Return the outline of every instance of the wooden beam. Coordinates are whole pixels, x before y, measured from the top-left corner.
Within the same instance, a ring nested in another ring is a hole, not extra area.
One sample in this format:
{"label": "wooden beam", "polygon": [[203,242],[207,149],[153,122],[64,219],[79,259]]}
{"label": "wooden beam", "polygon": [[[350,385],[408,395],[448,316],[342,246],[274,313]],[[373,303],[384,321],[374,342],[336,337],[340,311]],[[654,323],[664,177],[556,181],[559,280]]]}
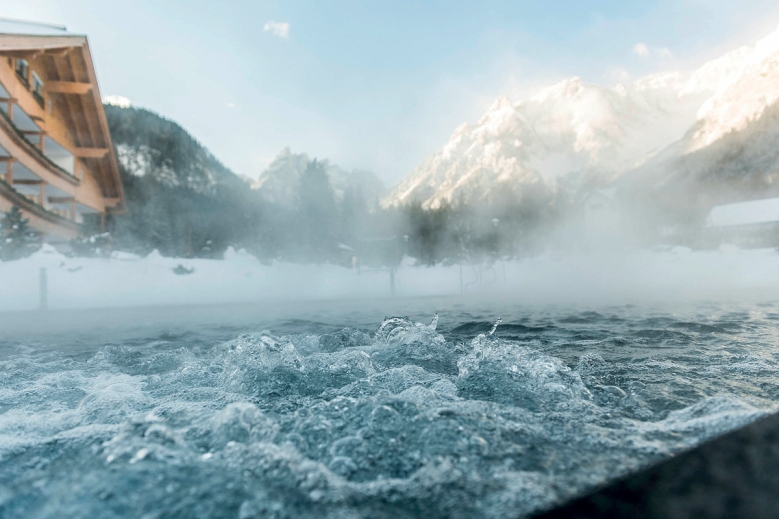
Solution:
{"label": "wooden beam", "polygon": [[68,47],[60,49],[48,49],[46,52],[47,55],[54,57],[62,57],[66,56],[77,47]]}
{"label": "wooden beam", "polygon": [[[83,127],[85,126],[83,114],[78,111],[74,104],[81,97],[68,96],[64,96],[63,101],[67,108],[67,116],[71,122],[70,126],[74,130],[73,137],[76,145],[82,147],[88,147],[94,145],[89,134],[89,129]],[[63,67],[60,67],[59,60],[55,59],[54,62],[57,74],[59,80],[68,80],[75,79],[72,73],[72,69],[71,56],[69,55],[62,58]],[[70,69],[71,73],[66,77],[64,68],[67,65]]]}
{"label": "wooden beam", "polygon": [[88,93],[92,90],[93,86],[91,83],[85,83],[69,81],[49,81],[44,84],[44,89],[50,93],[57,93],[70,94],[83,95]]}
{"label": "wooden beam", "polygon": [[45,183],[41,180],[19,179],[14,179],[12,184],[25,185],[38,185],[43,184]]}
{"label": "wooden beam", "polygon": [[31,49],[27,49],[29,50],[25,50],[9,51],[3,52],[3,56],[13,57],[19,59],[30,59],[32,52],[35,52]]}
{"label": "wooden beam", "polygon": [[109,148],[94,148],[81,147],[72,149],[74,156],[81,158],[103,158],[109,152]]}
{"label": "wooden beam", "polygon": [[[62,110],[62,115],[65,120],[66,126],[68,126],[71,131],[73,140],[76,146],[81,146],[85,144],[82,141],[81,132],[73,112],[71,102],[72,96],[65,96],[59,100],[62,105],[64,105],[64,110]],[[65,78],[59,64],[60,59],[56,58],[52,58],[51,62],[58,80],[65,80]],[[67,56],[61,58],[64,62],[68,57]]]}
{"label": "wooden beam", "polygon": [[[99,127],[95,128],[95,117],[102,109],[102,103],[99,97],[96,101],[88,102],[88,96],[67,96],[75,101],[75,105],[82,115],[91,142],[88,146],[97,147],[106,147],[110,141],[110,137],[104,136]],[[88,73],[85,69],[85,56],[82,51],[81,53],[72,53],[67,59],[73,74],[73,80],[92,83],[96,84],[96,81],[92,81]],[[82,144],[83,147],[88,145]]]}
{"label": "wooden beam", "polygon": [[[103,136],[103,146],[112,148],[108,155],[108,160],[102,163],[100,169],[104,171],[102,187],[104,194],[108,194],[112,196],[116,196],[124,200],[124,191],[122,182],[119,174],[119,170],[115,152],[112,146],[111,137],[105,111],[102,105],[102,97],[100,94],[99,83],[96,76],[90,50],[89,43],[85,41],[84,45],[78,53],[82,55],[87,74],[86,80],[95,85],[92,94],[96,109],[98,126]],[[117,206],[119,211],[125,212],[126,208],[126,201]]]}
{"label": "wooden beam", "polygon": [[49,202],[52,203],[70,203],[75,201],[75,197],[49,197]]}
{"label": "wooden beam", "polygon": [[106,197],[102,200],[104,200],[104,205],[107,207],[112,207],[120,203],[121,202],[121,198],[116,197],[110,198]]}
{"label": "wooden beam", "polygon": [[25,53],[29,54],[34,52],[50,50],[53,51],[61,51],[71,47],[82,47],[86,42],[86,38],[82,36],[46,36],[24,35],[4,35],[4,37],[0,42],[0,52],[6,55],[11,55]]}

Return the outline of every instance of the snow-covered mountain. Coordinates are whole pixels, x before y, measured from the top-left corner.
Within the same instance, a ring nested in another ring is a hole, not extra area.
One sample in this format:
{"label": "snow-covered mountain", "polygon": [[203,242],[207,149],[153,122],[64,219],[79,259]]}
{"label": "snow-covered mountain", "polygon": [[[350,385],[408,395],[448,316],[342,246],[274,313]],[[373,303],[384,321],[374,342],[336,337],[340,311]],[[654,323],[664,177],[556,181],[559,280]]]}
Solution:
{"label": "snow-covered mountain", "polygon": [[729,54],[735,64],[719,83],[718,87],[698,110],[696,120],[682,138],[667,147],[640,167],[625,174],[622,182],[627,188],[642,189],[651,186],[670,202],[676,199],[685,203],[705,208],[713,204],[745,198],[755,198],[779,195],[779,83],[779,30],[758,42],[755,47],[740,49]]}
{"label": "snow-covered mountain", "polygon": [[712,144],[730,133],[743,130],[751,123],[759,119],[767,109],[779,100],[779,29],[758,42],[754,48],[744,48],[731,53],[736,65],[720,82],[715,92],[700,108],[694,130],[687,138],[685,153],[694,152]]}
{"label": "snow-covered mountain", "polygon": [[442,203],[464,199],[473,202],[487,202],[510,191],[520,195],[526,190],[554,192],[562,188],[573,194],[580,189],[608,184],[627,172],[657,162],[658,158],[680,157],[710,147],[731,133],[744,130],[779,99],[779,34],[778,30],[753,46],[739,48],[692,71],[655,74],[630,83],[609,88],[588,84],[575,77],[545,89],[528,98],[513,102],[500,97],[476,124],[459,126],[441,151],[426,159],[397,185],[382,202],[386,206],[402,204],[416,200],[433,209]]}
{"label": "snow-covered mountain", "polygon": [[[268,201],[290,207],[295,205],[301,176],[312,160],[308,155],[303,153],[297,154],[291,152],[289,148],[284,148],[257,180],[252,183],[251,187],[259,192],[263,198]],[[355,193],[358,189],[368,203],[376,202],[384,193],[384,186],[381,180],[371,172],[359,170],[347,171],[326,160],[320,161],[325,169],[336,199],[342,199],[346,190],[350,189]]]}

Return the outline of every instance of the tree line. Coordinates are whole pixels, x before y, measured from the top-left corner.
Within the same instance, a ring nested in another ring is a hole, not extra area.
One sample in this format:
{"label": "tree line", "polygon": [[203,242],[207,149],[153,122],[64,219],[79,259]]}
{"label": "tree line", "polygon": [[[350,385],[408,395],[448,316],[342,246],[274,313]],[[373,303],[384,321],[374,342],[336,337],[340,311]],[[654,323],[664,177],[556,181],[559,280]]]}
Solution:
{"label": "tree line", "polygon": [[[72,255],[106,255],[117,249],[143,255],[157,249],[164,256],[194,258],[221,258],[227,247],[243,248],[265,262],[333,263],[346,266],[385,267],[397,265],[403,256],[409,256],[421,265],[476,263],[531,254],[539,248],[539,237],[555,219],[561,203],[546,193],[517,194],[501,190],[501,198],[476,205],[461,201],[426,209],[418,202],[399,207],[382,208],[376,199],[367,199],[359,185],[348,187],[336,196],[324,162],[309,160],[295,188],[294,202],[290,205],[268,201],[214,157],[178,124],[145,109],[105,106],[112,138],[120,155],[129,152],[133,156],[120,160],[119,171],[125,194],[126,212],[106,217],[103,228],[98,215],[84,215],[84,236],[70,243]],[[12,259],[29,254],[40,241],[29,229],[17,208],[5,216],[2,230],[5,247],[0,242],[0,259]],[[132,164],[142,164],[144,171],[132,171]]]}
{"label": "tree line", "polygon": [[[235,190],[221,187],[209,196],[163,185],[153,177],[124,177],[128,212],[108,218],[107,224],[110,240],[93,238],[100,235],[99,220],[95,219],[87,225],[86,236],[92,236],[91,245],[101,253],[111,250],[123,250],[143,255],[155,249],[165,256],[196,258],[220,258],[227,247],[243,248],[264,262],[331,263],[347,266],[384,267],[397,265],[404,255],[421,265],[487,262],[532,254],[540,248],[541,237],[555,211],[550,201],[489,205],[487,209],[461,202],[430,209],[417,202],[398,207],[383,208],[366,200],[360,189],[347,188],[342,197],[337,199],[322,163],[312,160],[301,177],[292,207],[266,201],[257,193],[245,187]],[[78,247],[82,254],[89,254],[89,240],[81,240]]]}
{"label": "tree line", "polygon": [[[389,267],[397,265],[405,255],[421,265],[488,262],[532,254],[540,249],[542,236],[554,211],[553,204],[540,202],[491,205],[486,209],[460,202],[426,210],[419,201],[399,207],[383,208],[366,200],[360,189],[349,189],[337,200],[323,165],[315,160],[308,165],[299,182],[295,204],[291,207],[268,202],[246,186],[237,189],[222,185],[209,195],[165,185],[153,177],[135,177],[124,172],[127,212],[106,218],[106,227],[101,229],[99,217],[86,218],[83,237],[72,241],[70,246],[72,254],[88,256],[106,255],[117,249],[144,255],[156,249],[165,256],[192,258],[221,258],[227,247],[244,248],[263,262],[329,263],[352,267]],[[39,241],[15,206],[2,221],[3,243],[0,247],[0,259],[7,260],[26,256],[38,248]]]}

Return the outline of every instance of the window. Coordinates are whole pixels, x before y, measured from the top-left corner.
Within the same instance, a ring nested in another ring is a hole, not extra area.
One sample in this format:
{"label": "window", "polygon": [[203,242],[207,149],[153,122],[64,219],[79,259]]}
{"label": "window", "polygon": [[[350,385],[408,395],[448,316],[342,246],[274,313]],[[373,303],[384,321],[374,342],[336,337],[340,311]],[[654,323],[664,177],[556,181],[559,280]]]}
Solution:
{"label": "window", "polygon": [[29,64],[26,60],[20,59],[16,59],[16,73],[19,78],[25,85],[25,86],[29,86]]}
{"label": "window", "polygon": [[32,92],[33,96],[41,107],[43,109],[45,105],[43,95],[43,87],[44,83],[37,74],[38,73],[32,72]]}

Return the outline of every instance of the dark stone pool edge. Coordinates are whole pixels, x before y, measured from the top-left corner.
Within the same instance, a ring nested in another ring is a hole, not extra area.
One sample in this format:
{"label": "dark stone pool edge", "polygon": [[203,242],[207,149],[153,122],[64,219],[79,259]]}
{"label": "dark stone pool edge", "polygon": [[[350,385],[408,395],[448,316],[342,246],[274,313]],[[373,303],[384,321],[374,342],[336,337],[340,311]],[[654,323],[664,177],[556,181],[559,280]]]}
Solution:
{"label": "dark stone pool edge", "polygon": [[740,519],[776,519],[779,515],[779,413],[775,413],[737,430],[711,440],[691,450],[605,486],[559,507],[535,516],[534,519],[602,519],[619,518],[642,519],[712,519],[717,518]]}

